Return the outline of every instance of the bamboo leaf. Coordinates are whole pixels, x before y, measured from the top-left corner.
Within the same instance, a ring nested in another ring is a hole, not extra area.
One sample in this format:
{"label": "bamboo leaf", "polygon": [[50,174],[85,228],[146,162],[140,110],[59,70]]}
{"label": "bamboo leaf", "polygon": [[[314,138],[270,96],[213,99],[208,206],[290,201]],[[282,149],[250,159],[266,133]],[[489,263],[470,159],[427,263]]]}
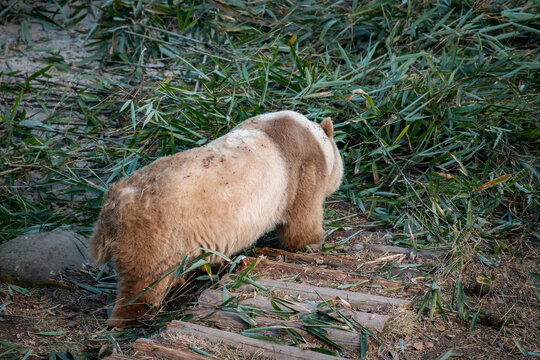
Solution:
{"label": "bamboo leaf", "polygon": [[474,189],[473,192],[480,191],[505,182],[511,179],[513,175],[509,174],[506,174],[491,180],[484,184]]}

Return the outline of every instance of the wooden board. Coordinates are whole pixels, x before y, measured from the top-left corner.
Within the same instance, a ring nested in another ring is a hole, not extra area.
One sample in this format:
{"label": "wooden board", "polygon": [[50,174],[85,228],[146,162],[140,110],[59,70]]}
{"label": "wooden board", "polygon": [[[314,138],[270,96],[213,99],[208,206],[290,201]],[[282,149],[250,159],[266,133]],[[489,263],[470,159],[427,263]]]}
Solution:
{"label": "wooden board", "polygon": [[304,350],[298,347],[289,346],[276,344],[271,342],[255,339],[246,336],[196,324],[180,321],[174,321],[174,327],[167,328],[167,334],[170,336],[176,333],[186,336],[191,336],[209,343],[216,344],[225,344],[241,348],[248,353],[270,359],[311,360],[319,360],[342,359],[344,358],[319,353],[308,350]]}
{"label": "wooden board", "polygon": [[[318,265],[316,272],[320,268],[331,268],[340,270],[345,269],[350,272],[372,272],[381,266],[381,262],[361,262],[356,256],[348,254],[335,254],[319,252],[311,253],[295,253],[280,249],[270,248],[262,248],[255,251],[255,256],[263,256],[276,259],[280,261],[293,262]],[[406,267],[402,267],[394,266],[390,272],[391,276],[397,276],[407,278],[418,276],[420,273],[417,269]],[[405,256],[400,259],[404,260]],[[394,261],[388,261],[391,263]]]}
{"label": "wooden board", "polygon": [[[236,313],[227,311],[216,311],[212,309],[196,309],[188,312],[195,317],[188,321],[192,323],[207,323],[224,330],[237,332],[252,327]],[[355,331],[349,331],[328,327],[321,326],[326,332],[325,336],[348,351],[354,352],[358,352],[360,348],[360,335]],[[294,329],[300,333],[303,337],[313,343],[319,340],[304,329],[302,321],[287,321],[271,318],[258,316],[252,319],[255,327],[269,327],[286,326]],[[280,330],[270,330],[271,335],[280,335]],[[168,327],[175,327],[175,320]],[[343,329],[348,329],[347,325],[343,325]]]}
{"label": "wooden board", "polygon": [[[346,309],[339,309],[343,314],[350,317],[365,327],[373,331],[380,332],[383,330],[385,324],[389,317],[388,315],[384,315]],[[199,297],[199,306],[205,308],[218,308],[222,303],[222,292],[219,290],[206,289]],[[242,300],[240,304],[251,306],[265,310],[273,310],[274,308],[271,303],[271,298],[259,295],[255,297],[248,297]],[[304,303],[292,301],[288,305],[290,308],[301,313],[309,313],[317,310],[317,304],[313,303]],[[242,294],[236,293],[229,293],[230,297],[239,296]]]}
{"label": "wooden board", "polygon": [[133,355],[141,357],[147,356],[158,358],[165,358],[169,360],[208,360],[209,356],[202,355],[197,353],[191,349],[189,347],[177,344],[170,344],[164,345],[154,340],[141,338],[137,340],[133,345]]}
{"label": "wooden board", "polygon": [[[344,246],[340,249],[356,252],[361,251],[373,251],[394,254],[404,254],[410,257],[413,255],[410,248],[406,248],[402,247],[379,244],[355,244],[351,246]],[[416,256],[422,258],[431,258],[436,259],[443,258],[447,255],[445,251],[435,250],[422,250],[420,249],[416,251]]]}
{"label": "wooden board", "polygon": [[296,261],[311,264],[324,265],[335,268],[346,268],[351,271],[356,271],[363,267],[363,263],[359,262],[354,256],[348,255],[339,255],[319,253],[295,253],[280,249],[270,248],[263,248],[255,250],[255,255],[258,256],[263,255],[269,257],[280,257],[284,260],[289,261]]}
{"label": "wooden board", "polygon": [[315,272],[313,267],[305,264],[291,263],[280,261],[274,261],[260,257],[259,258],[247,257],[242,260],[237,271],[240,272],[246,269],[254,260],[258,263],[249,275],[260,274],[269,279],[281,279],[294,277],[295,279],[312,285],[321,286],[353,284],[359,284],[358,287],[372,287],[376,286],[386,291],[391,290],[399,290],[404,287],[403,283],[396,281],[390,281],[372,276],[364,276],[354,272],[331,269],[317,268]]}
{"label": "wooden board", "polygon": [[[257,283],[265,287],[269,290],[277,293],[286,294],[293,298],[317,301],[330,300],[338,297],[352,305],[367,309],[373,310],[391,307],[400,307],[405,308],[411,306],[411,301],[409,300],[388,297],[357,292],[325,287],[320,287],[301,283],[275,280],[271,279],[262,278],[257,280]],[[251,285],[244,285],[235,290],[241,292],[253,291],[255,288]]]}

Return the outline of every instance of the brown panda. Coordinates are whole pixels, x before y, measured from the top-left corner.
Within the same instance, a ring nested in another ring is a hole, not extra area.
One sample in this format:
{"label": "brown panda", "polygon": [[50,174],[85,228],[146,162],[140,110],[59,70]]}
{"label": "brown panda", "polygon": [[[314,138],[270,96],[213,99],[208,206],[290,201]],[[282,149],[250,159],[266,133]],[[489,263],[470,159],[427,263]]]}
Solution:
{"label": "brown panda", "polygon": [[107,324],[111,326],[122,326],[130,324],[149,309],[147,304],[158,306],[174,282],[172,274],[158,283],[129,305],[125,303],[180,262],[184,255],[195,257],[195,248],[206,248],[230,255],[253,244],[262,235],[275,227],[282,245],[288,249],[301,249],[310,244],[320,244],[323,238],[323,200],[340,186],[343,174],[343,164],[333,138],[333,123],[327,118],[320,125],[293,111],[282,111],[257,116],[242,122],[227,134],[203,146],[159,159],[111,186],[107,194],[91,240],[90,251],[95,260],[102,265],[113,258],[118,276],[118,293],[115,307]]}

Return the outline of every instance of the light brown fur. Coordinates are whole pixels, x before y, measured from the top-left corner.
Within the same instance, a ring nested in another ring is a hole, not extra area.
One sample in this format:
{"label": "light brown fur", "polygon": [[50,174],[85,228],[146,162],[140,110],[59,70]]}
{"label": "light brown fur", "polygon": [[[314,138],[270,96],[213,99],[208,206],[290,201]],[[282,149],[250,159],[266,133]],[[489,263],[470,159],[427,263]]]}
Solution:
{"label": "light brown fur", "polygon": [[300,249],[310,244],[318,244],[324,239],[322,201],[340,185],[343,172],[342,162],[332,137],[333,125],[327,118],[319,126],[297,113],[287,111],[263,115],[246,120],[226,135],[204,146],[159,159],[110,187],[91,240],[90,252],[99,263],[104,263],[113,258],[119,278],[117,301],[107,325],[116,326],[127,325],[148,311],[148,304],[158,306],[174,281],[171,275],[155,285],[131,304],[125,306],[126,302],[179,263],[184,255],[195,256],[193,250],[199,247],[212,249],[230,255],[254,243],[261,235],[275,227],[281,242],[287,249]]}

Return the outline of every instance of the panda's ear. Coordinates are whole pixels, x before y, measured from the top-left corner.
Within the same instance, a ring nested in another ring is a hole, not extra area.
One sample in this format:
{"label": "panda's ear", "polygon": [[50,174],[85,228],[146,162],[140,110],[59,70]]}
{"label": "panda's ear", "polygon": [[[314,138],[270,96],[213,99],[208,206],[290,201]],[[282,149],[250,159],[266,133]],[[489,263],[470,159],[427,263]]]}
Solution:
{"label": "panda's ear", "polygon": [[330,117],[327,117],[322,121],[321,126],[324,131],[329,138],[332,138],[333,134],[333,124]]}

